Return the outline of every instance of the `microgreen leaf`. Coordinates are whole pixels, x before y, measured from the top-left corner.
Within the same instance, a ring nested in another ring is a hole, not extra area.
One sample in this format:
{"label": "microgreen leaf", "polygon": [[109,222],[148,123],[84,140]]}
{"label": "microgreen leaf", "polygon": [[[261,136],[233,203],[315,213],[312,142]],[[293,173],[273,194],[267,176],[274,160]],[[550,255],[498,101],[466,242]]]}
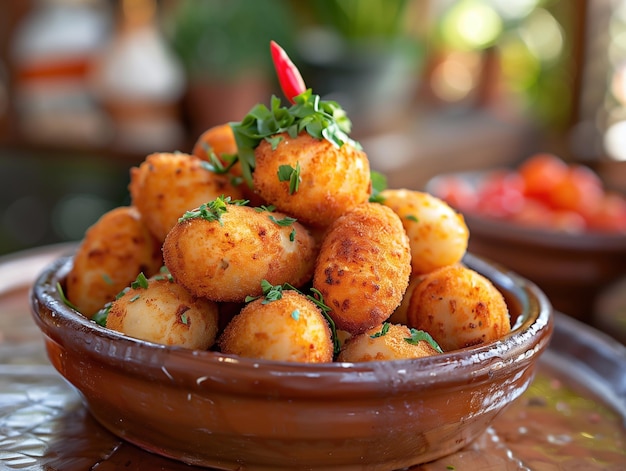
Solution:
{"label": "microgreen leaf", "polygon": [[268,215],[269,219],[274,223],[280,226],[285,227],[293,225],[293,224],[298,220],[292,217],[288,216],[287,216],[282,219],[278,219],[274,216],[272,215]]}
{"label": "microgreen leaf", "polygon": [[383,322],[382,329],[369,337],[373,339],[381,337],[387,334],[389,330],[390,326],[390,324],[386,322],[384,324]]}
{"label": "microgreen leaf", "polygon": [[277,208],[273,205],[265,206],[267,205],[262,205],[258,207],[253,208],[258,212],[264,212],[262,211],[272,212]]}
{"label": "microgreen leaf", "polygon": [[229,154],[224,154],[220,157],[214,152],[212,148],[208,147],[207,154],[208,161],[201,159],[200,166],[206,170],[218,174],[224,174],[228,173],[233,166],[237,161],[237,156]]}
{"label": "microgreen leaf", "polygon": [[149,285],[148,281],[146,277],[143,272],[140,272],[137,276],[135,282],[134,280],[131,284],[131,288],[134,289],[138,289],[140,288],[147,289]]}
{"label": "microgreen leaf", "polygon": [[387,188],[387,179],[385,175],[381,173],[375,171],[371,171],[370,176],[372,187],[372,191],[369,200],[371,202],[381,203],[385,200],[380,193]]}
{"label": "microgreen leaf", "polygon": [[248,200],[232,200],[230,196],[226,197],[223,195],[213,200],[203,204],[195,210],[187,211],[179,218],[179,223],[186,220],[200,218],[209,221],[218,221],[222,225],[221,217],[227,210],[227,206],[229,204],[242,206],[247,204]]}
{"label": "microgreen leaf", "polygon": [[278,178],[280,182],[289,181],[289,193],[294,194],[298,190],[299,184],[301,180],[300,173],[301,171],[299,162],[297,162],[295,168],[288,165],[280,165],[278,171]]}
{"label": "microgreen leaf", "polygon": [[443,353],[442,349],[429,333],[425,332],[426,331],[419,330],[412,328],[410,331],[411,337],[405,338],[404,340],[409,343],[413,345],[417,345],[421,341],[425,341],[429,343],[438,353]]}
{"label": "microgreen leaf", "polygon": [[106,328],[106,324],[109,312],[112,305],[111,301],[110,303],[106,303],[104,307],[102,308],[92,316],[91,320],[100,325]]}
{"label": "microgreen leaf", "polygon": [[56,286],[59,293],[59,295],[64,304],[69,307],[77,311],[79,311],[79,310],[66,296],[63,290],[63,288],[60,282],[57,282]]}

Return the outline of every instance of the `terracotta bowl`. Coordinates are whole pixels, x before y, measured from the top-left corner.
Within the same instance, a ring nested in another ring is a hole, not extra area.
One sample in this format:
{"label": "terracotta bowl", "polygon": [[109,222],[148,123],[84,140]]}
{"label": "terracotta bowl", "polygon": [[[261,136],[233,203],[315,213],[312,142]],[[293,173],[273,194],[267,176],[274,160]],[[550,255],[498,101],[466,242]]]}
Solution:
{"label": "terracotta bowl", "polygon": [[55,285],[63,282],[72,264],[72,257],[60,259],[44,270],[33,286],[31,298],[33,316],[43,334],[49,358],[56,369],[79,390],[87,408],[102,425],[120,437],[144,449],[191,464],[227,470],[394,470],[436,459],[460,449],[481,434],[496,415],[525,391],[532,379],[538,357],[546,349],[552,332],[552,309],[546,297],[534,284],[469,254],[466,263],[492,280],[506,296],[515,329],[508,336],[491,344],[427,358],[398,361],[363,363],[299,364],[239,358],[210,351],[197,351],[167,347],[133,339],[96,325],[63,303]]}
{"label": "terracotta bowl", "polygon": [[[504,266],[537,284],[548,297],[554,309],[585,322],[593,324],[594,304],[599,294],[608,286],[626,274],[626,234],[581,233],[577,234],[525,227],[519,224],[469,213],[463,213],[470,232],[469,250],[475,254]],[[437,197],[442,181],[451,178],[462,181],[474,187],[489,175],[489,170],[438,175],[428,182],[425,189]]]}

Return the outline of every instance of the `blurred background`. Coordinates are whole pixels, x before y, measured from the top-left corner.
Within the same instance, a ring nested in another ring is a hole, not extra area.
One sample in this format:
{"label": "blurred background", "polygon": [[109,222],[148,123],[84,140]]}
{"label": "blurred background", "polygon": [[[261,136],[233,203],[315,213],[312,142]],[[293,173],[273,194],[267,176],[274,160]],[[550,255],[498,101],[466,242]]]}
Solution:
{"label": "blurred background", "polygon": [[390,186],[421,189],[431,176],[442,172],[514,164],[536,151],[551,151],[569,161],[583,162],[599,170],[610,187],[625,188],[626,131],[626,1],[608,0],[25,0],[0,2],[0,254],[54,242],[81,239],[86,228],[108,209],[128,202],[128,170],[154,151],[190,151],[201,132],[213,125],[240,120],[256,102],[268,103],[271,93],[281,97],[270,61],[269,42],[272,38],[283,46],[302,72],[308,86],[325,98],[339,100],[353,121],[353,134],[364,146],[374,169],[387,174]]}

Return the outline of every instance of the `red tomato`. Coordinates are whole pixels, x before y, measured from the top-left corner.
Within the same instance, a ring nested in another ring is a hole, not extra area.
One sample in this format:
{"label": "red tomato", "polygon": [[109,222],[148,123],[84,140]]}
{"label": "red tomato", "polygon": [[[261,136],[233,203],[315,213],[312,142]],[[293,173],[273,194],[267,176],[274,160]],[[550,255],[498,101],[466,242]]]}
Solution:
{"label": "red tomato", "polygon": [[584,232],[587,228],[587,224],[585,218],[580,214],[574,211],[566,210],[553,210],[551,227],[553,229],[564,232],[575,233],[579,233]]}
{"label": "red tomato", "polygon": [[581,165],[576,164],[570,165],[565,178],[561,179],[553,188],[549,196],[549,203],[556,209],[567,210],[577,212],[584,217],[586,217],[596,211],[603,198],[604,191],[602,182],[597,174],[588,167]]}
{"label": "red tomato", "polygon": [[473,210],[475,208],[478,198],[474,188],[464,179],[452,177],[447,177],[439,180],[436,187],[433,190],[433,194],[440,198],[456,209],[463,211]]}
{"label": "red tomato", "polygon": [[543,198],[547,197],[552,191],[555,186],[565,178],[568,171],[568,165],[562,160],[555,155],[544,153],[533,155],[519,166],[518,170],[524,181],[525,185],[525,194],[532,197]]}
{"label": "red tomato", "polygon": [[598,207],[597,211],[588,218],[588,222],[590,229],[598,231],[607,232],[626,233],[626,198],[620,195],[611,193],[607,193],[603,198],[601,203]]}
{"label": "red tomato", "polygon": [[493,174],[484,181],[478,193],[478,197],[477,210],[484,215],[494,217],[508,217],[520,211],[524,202],[524,183],[522,178],[517,172],[507,171],[501,171]]}
{"label": "red tomato", "polygon": [[553,210],[543,202],[540,200],[529,198],[525,198],[522,207],[515,217],[515,221],[527,227],[550,229],[552,228],[553,214]]}

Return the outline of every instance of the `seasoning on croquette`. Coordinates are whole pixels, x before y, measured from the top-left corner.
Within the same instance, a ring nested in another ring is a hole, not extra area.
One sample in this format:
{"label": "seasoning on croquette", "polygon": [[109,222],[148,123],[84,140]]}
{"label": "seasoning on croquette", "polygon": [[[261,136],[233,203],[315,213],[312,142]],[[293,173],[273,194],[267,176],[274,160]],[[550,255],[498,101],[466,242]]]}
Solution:
{"label": "seasoning on croquette", "polygon": [[164,260],[174,279],[196,296],[202,296],[215,301],[243,302],[247,296],[262,295],[261,281],[266,280],[272,284],[289,283],[297,288],[309,281],[312,275],[316,256],[316,242],[307,229],[293,218],[266,208],[253,208],[227,198],[219,198],[186,213],[168,234],[163,245]]}
{"label": "seasoning on croquette", "polygon": [[421,277],[421,281],[414,286],[412,292],[406,294],[410,297],[409,306],[406,314],[408,326],[428,332],[438,343],[444,351],[448,351],[487,343],[502,337],[510,331],[510,319],[507,305],[501,292],[493,285],[491,281],[475,271],[459,264],[442,267]]}
{"label": "seasoning on croquette", "polygon": [[159,277],[148,279],[139,276],[136,282],[117,299],[110,304],[106,318],[106,327],[132,337],[157,343],[194,349],[207,349],[214,344],[218,329],[218,305],[209,300],[193,296],[181,286],[169,278]]}
{"label": "seasoning on croquette", "polygon": [[344,214],[332,224],[323,240],[318,257],[313,278],[313,287],[321,293],[325,302],[332,310],[329,314],[339,329],[347,331],[352,334],[358,334],[383,323],[400,304],[408,285],[411,271],[410,249],[407,235],[397,214],[387,207],[379,204],[369,202],[360,205]]}
{"label": "seasoning on croquette", "polygon": [[335,219],[349,209],[368,200],[371,192],[371,178],[368,158],[359,143],[349,137],[351,123],[343,109],[335,101],[323,100],[309,90],[293,98],[295,103],[290,107],[281,107],[279,98],[273,97],[270,108],[258,103],[240,122],[232,124],[243,176],[259,195],[268,203],[296,218],[304,224],[325,228]]}
{"label": "seasoning on croquette", "polygon": [[262,141],[255,150],[256,167],[253,176],[255,190],[263,199],[277,208],[292,215],[302,222],[318,227],[325,227],[348,210],[368,200],[370,193],[370,172],[368,160],[364,152],[347,142],[340,147],[326,140],[313,137],[303,131],[293,138],[287,132],[276,136],[277,142]]}
{"label": "seasoning on croquette", "polygon": [[394,360],[424,357],[439,354],[441,350],[428,335],[421,331],[410,329],[405,325],[385,323],[360,334],[349,338],[344,344],[337,360],[343,362],[360,362]]}
{"label": "seasoning on croquette", "polygon": [[333,358],[333,342],[329,326],[321,311],[305,296],[297,291],[286,290],[279,297],[270,300],[266,297],[261,297],[249,303],[231,320],[218,340],[221,352],[246,357],[280,361],[301,362],[331,362]]}

